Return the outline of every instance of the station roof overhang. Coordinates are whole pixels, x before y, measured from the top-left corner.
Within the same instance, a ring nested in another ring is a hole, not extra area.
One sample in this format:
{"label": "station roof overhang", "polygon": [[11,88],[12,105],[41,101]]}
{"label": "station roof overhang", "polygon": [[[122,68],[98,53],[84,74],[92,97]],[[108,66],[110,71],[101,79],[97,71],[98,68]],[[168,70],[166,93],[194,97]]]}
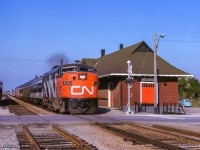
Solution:
{"label": "station roof overhang", "polygon": [[[188,74],[190,75],[186,74],[176,74],[178,75],[170,74],[160,74],[156,76],[159,77],[194,77],[194,75]],[[103,78],[115,76],[128,76],[128,74],[126,73],[110,73],[112,74],[107,74],[98,76],[98,78],[101,78],[99,79]],[[139,77],[137,76],[142,77],[154,77],[154,74],[130,74],[133,76],[136,76]]]}

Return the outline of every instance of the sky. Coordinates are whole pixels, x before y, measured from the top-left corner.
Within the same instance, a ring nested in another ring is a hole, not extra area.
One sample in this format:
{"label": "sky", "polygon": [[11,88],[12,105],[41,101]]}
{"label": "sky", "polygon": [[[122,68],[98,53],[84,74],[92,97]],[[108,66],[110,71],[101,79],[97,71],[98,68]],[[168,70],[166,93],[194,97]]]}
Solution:
{"label": "sky", "polygon": [[107,54],[111,53],[119,49],[119,44],[123,43],[124,47],[130,46],[139,42],[144,41],[153,49],[153,35],[155,32],[158,36],[165,33],[165,38],[160,40],[158,48],[158,55],[176,67],[191,74],[200,79],[200,12],[200,0],[0,0],[0,80],[4,82],[4,90],[10,90],[34,78],[35,75],[39,76],[50,70],[52,66],[59,62],[51,61],[56,60],[64,59],[64,63],[72,63],[76,60],[80,60],[83,58],[99,58],[101,49],[105,49]]}

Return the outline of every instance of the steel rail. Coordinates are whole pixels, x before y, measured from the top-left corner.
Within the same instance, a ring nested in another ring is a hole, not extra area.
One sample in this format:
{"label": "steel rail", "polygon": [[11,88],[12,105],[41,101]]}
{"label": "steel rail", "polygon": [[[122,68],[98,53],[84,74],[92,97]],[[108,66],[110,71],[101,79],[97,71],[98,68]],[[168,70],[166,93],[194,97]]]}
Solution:
{"label": "steel rail", "polygon": [[[200,133],[198,132],[191,131],[180,129],[170,127],[161,125],[154,125],[151,127],[158,129],[170,131],[178,133],[192,136],[200,138]],[[200,140],[199,141],[200,143]]]}
{"label": "steel rail", "polygon": [[66,131],[64,131],[58,127],[54,125],[52,125],[53,129],[59,133],[64,137],[70,140],[74,143],[82,150],[96,150],[98,149],[94,146],[87,143],[86,145],[86,142],[83,140],[81,140],[77,137],[69,133],[66,133]]}
{"label": "steel rail", "polygon": [[[200,140],[196,138],[189,137],[188,135],[196,137],[200,138],[198,137],[200,137],[200,133],[196,132],[189,131],[178,129],[173,128],[159,125],[153,125],[152,128],[150,128],[138,125],[138,124],[133,123],[129,123],[119,120],[114,119],[112,118],[106,117],[106,119],[109,119],[115,121],[121,122],[121,123],[136,127],[141,128],[148,130],[149,130],[162,133],[178,137],[180,140],[180,138],[185,140],[186,139],[196,143],[196,142],[200,142]],[[103,118],[105,117],[96,116],[96,117]],[[171,133],[173,132],[177,132],[175,133]],[[171,131],[172,131],[172,132],[168,132]],[[181,134],[182,132],[182,136]]]}
{"label": "steel rail", "polygon": [[133,132],[128,132],[121,129],[120,129],[113,127],[112,127],[108,125],[103,124],[95,123],[96,124],[103,128],[108,129],[115,132],[115,133],[120,134],[121,134],[128,137],[128,138],[135,139],[136,139],[145,143],[148,143],[153,145],[156,146],[167,149],[172,150],[186,150],[186,149],[174,146],[166,143],[160,142],[159,141],[148,138],[147,137],[132,133]]}
{"label": "steel rail", "polygon": [[31,145],[32,145],[34,150],[41,150],[41,148],[30,132],[27,127],[28,126],[24,125],[22,127],[23,131],[31,143]]}
{"label": "steel rail", "polygon": [[[157,140],[151,139],[147,137],[134,133],[125,131],[125,130],[120,129],[113,127],[109,126],[112,124],[107,125],[106,123],[102,123],[96,122],[95,121],[91,119],[85,118],[82,116],[77,116],[77,115],[75,116],[92,122],[96,125],[105,129],[112,131],[117,134],[120,135],[124,136],[125,137],[131,138],[130,142],[131,141],[136,141],[134,140],[140,141],[144,143],[148,143],[161,148],[173,150],[188,150],[184,148],[182,148],[175,146],[162,142],[161,142]],[[124,124],[131,125],[122,121],[117,120],[115,119],[107,118],[105,119],[109,119],[111,120],[120,122]],[[103,117],[92,115],[98,118],[103,118]],[[142,127],[140,126],[138,125],[138,127]]]}

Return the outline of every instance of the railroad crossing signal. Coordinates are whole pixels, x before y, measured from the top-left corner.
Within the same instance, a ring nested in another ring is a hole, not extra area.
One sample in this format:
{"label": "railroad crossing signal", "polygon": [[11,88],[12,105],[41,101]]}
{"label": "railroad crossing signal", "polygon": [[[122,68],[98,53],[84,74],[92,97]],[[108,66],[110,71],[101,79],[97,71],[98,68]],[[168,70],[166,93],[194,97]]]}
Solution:
{"label": "railroad crossing signal", "polygon": [[130,99],[132,95],[130,93],[130,88],[132,88],[133,77],[132,76],[132,68],[131,61],[129,60],[127,61],[128,67],[128,78],[124,81],[127,83],[128,93],[128,101],[126,109],[126,114],[133,114],[134,112],[135,111],[131,110],[130,103]]}

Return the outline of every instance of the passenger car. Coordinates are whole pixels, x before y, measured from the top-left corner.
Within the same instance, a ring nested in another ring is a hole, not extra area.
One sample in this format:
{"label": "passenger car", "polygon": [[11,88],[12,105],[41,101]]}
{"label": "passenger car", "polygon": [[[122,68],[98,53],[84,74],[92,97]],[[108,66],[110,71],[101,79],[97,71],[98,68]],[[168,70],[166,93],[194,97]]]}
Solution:
{"label": "passenger car", "polygon": [[191,107],[192,105],[191,101],[188,99],[183,99],[179,101],[179,104],[182,106]]}

